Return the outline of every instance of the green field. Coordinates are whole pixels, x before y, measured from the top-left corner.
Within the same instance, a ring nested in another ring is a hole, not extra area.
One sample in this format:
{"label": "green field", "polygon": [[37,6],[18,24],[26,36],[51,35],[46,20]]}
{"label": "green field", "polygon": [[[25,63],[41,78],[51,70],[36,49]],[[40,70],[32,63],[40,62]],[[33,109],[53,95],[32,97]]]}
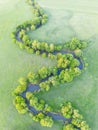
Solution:
{"label": "green field", "polygon": [[[48,23],[37,30],[29,34],[31,38],[35,38],[42,41],[46,41],[54,43],[63,43],[68,40],[74,36],[76,36],[80,39],[90,41],[87,48],[83,51],[89,65],[84,73],[83,73],[78,77],[74,79],[71,83],[67,83],[52,89],[48,92],[38,96],[43,97],[47,102],[53,106],[57,106],[66,99],[72,102],[73,106],[79,109],[82,114],[90,126],[92,130],[98,130],[98,122],[97,124],[98,118],[98,86],[97,88],[98,80],[98,50],[98,1],[84,0],[83,1],[77,0],[62,0],[55,1],[49,0],[37,0],[42,7],[43,7],[45,11],[49,16]],[[47,58],[43,58],[39,56],[29,54],[25,51],[20,49],[17,45],[13,44],[10,37],[10,33],[14,30],[16,26],[22,23],[26,20],[31,19],[33,16],[28,5],[25,2],[25,0],[5,0],[0,2],[0,80],[0,100],[1,98],[0,105],[0,130],[58,130],[62,127],[62,123],[58,122],[51,128],[42,127],[37,123],[33,122],[31,118],[27,115],[22,115],[18,114],[18,113],[13,105],[12,100],[13,102],[12,92],[17,85],[17,81],[19,77],[24,77],[31,70],[36,71],[42,66],[52,66],[56,63]]]}

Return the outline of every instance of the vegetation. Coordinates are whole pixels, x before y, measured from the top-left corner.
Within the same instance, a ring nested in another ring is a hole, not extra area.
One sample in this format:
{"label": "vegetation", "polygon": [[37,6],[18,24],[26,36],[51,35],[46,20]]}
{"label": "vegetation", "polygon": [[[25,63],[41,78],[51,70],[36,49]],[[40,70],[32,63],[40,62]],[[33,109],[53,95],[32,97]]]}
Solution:
{"label": "vegetation", "polygon": [[64,125],[63,130],[76,130],[78,129],[74,128],[75,127],[71,124],[66,124],[68,125]]}
{"label": "vegetation", "polygon": [[84,120],[82,115],[78,113],[80,112],[79,111],[73,108],[70,102],[66,102],[61,106],[61,110],[60,111],[63,116],[67,118],[71,118],[72,121],[68,124],[67,125],[65,124],[63,128],[63,130],[75,130],[79,129],[84,130],[90,130],[89,126],[87,124]]}
{"label": "vegetation", "polygon": [[[39,27],[47,22],[48,18],[47,16],[37,3],[35,0],[27,0],[27,1],[30,5],[32,10],[36,17],[33,20],[27,21],[17,27],[15,32],[12,33],[11,36],[13,40],[16,44],[18,44],[21,49],[25,49],[30,53],[34,53],[37,55],[41,55],[43,58],[48,57],[51,59],[55,59],[56,63],[55,67],[49,68],[51,67],[46,67],[44,66],[34,73],[35,72],[30,72],[27,76],[27,78],[20,78],[19,80],[19,84],[15,90],[14,93],[15,97],[14,104],[16,108],[19,113],[24,114],[28,112],[32,119],[39,122],[42,126],[51,127],[52,127],[53,123],[53,121],[52,117],[48,116],[47,112],[50,112],[52,115],[52,109],[43,99],[39,99],[36,95],[39,91],[49,91],[51,87],[53,87],[57,85],[58,84],[66,82],[71,82],[74,78],[75,76],[80,75],[82,71],[79,67],[80,63],[79,58],[82,58],[83,54],[82,49],[86,47],[86,42],[78,40],[77,38],[74,38],[65,45],[57,45],[53,44],[53,43],[49,44],[45,42],[41,42],[37,40],[31,40],[27,34],[27,32],[31,30],[33,31],[39,28]],[[84,130],[89,130],[89,128],[87,124],[83,119],[83,118],[78,112],[78,111],[73,108],[70,102],[65,102],[61,107],[60,113],[64,116],[63,117],[67,119],[71,119],[71,123],[70,121],[69,124],[64,125],[63,130],[76,130],[76,128],[80,128]],[[37,85],[41,88],[37,91],[33,90],[33,92],[29,92],[28,90],[29,84]],[[36,112],[32,111],[32,113],[30,108],[32,108],[36,110]],[[69,50],[69,52],[63,50],[63,48]],[[24,94],[26,95],[24,97],[23,93]]]}
{"label": "vegetation", "polygon": [[48,117],[44,117],[46,118],[40,120],[40,124],[43,126],[52,127],[53,123],[53,122],[52,118],[47,116]]}

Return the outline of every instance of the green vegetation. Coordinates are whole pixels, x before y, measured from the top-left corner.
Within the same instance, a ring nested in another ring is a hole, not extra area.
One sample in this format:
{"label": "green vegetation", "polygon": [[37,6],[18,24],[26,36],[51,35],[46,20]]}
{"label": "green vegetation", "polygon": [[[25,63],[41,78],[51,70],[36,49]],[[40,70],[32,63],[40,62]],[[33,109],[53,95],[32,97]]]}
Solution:
{"label": "green vegetation", "polygon": [[79,111],[75,109],[74,110],[70,102],[67,102],[63,104],[61,108],[61,112],[63,116],[68,118],[73,117],[71,118],[72,120],[72,124],[68,124],[66,125],[65,123],[65,127],[64,125],[63,130],[77,130],[77,128],[83,130],[90,130],[89,126],[87,124],[83,119],[82,115],[78,113],[80,112]]}
{"label": "green vegetation", "polygon": [[[41,5],[45,7],[46,13],[51,15],[49,17],[50,21],[46,25],[36,31],[32,32],[32,38],[38,39],[42,41],[44,40],[48,42],[52,42],[57,43],[63,43],[74,35],[70,31],[71,29],[68,24],[65,23],[70,22],[71,26],[75,31],[76,36],[80,39],[89,39],[93,35],[91,39],[91,43],[88,48],[84,50],[85,56],[88,60],[89,65],[87,68],[86,72],[81,75],[70,83],[63,84],[64,88],[58,87],[52,89],[47,93],[39,94],[39,98],[45,99],[53,108],[53,103],[55,106],[55,108],[62,102],[66,99],[72,102],[76,109],[77,107],[85,118],[90,126],[92,130],[97,130],[98,128],[97,117],[98,119],[97,113],[95,116],[95,112],[97,109],[97,102],[96,104],[97,96],[97,74],[98,76],[97,69],[97,59],[98,55],[97,54],[98,50],[97,43],[98,39],[97,38],[97,28],[94,28],[96,26],[93,22],[97,23],[98,18],[97,17],[97,10],[95,5],[97,5],[97,1],[95,0],[92,5],[92,1],[79,1],[79,3],[75,1],[71,9],[71,1],[63,1],[63,5],[60,1],[43,0],[43,1],[38,0]],[[23,116],[17,113],[15,109],[12,104],[12,98],[11,93],[17,85],[17,81],[18,77],[24,77],[31,70],[35,72],[44,65],[45,66],[53,66],[56,60],[49,60],[49,58],[44,59],[39,56],[31,55],[27,54],[25,51],[21,51],[16,45],[12,45],[9,36],[10,32],[12,32],[17,25],[28,19],[32,19],[32,14],[30,13],[29,8],[24,1],[20,1],[18,0],[14,1],[10,0],[6,0],[1,2],[0,3],[1,6],[0,11],[0,15],[2,19],[0,19],[0,27],[1,31],[0,35],[1,35],[0,41],[1,45],[0,50],[0,59],[1,63],[0,64],[1,80],[0,84],[1,88],[0,95],[2,100],[0,104],[2,111],[0,114],[1,121],[0,122],[0,129],[6,129],[11,130],[15,129],[26,130],[37,129],[42,130],[46,130],[49,128],[40,127],[39,123],[34,123],[28,116],[27,114]],[[60,130],[59,123],[53,125],[53,127],[48,129],[55,130]],[[53,9],[49,9],[46,6],[60,9],[53,11]],[[74,16],[67,12],[65,8],[69,8],[69,10]],[[83,6],[81,6],[84,2],[86,9],[82,9]],[[76,10],[75,6],[77,6],[77,12],[74,11]],[[86,12],[84,16],[82,12]],[[67,13],[68,17],[64,17]],[[70,17],[70,21],[66,18]],[[59,22],[61,18],[63,22]],[[95,8],[88,8],[93,6]],[[63,7],[64,11],[61,11],[62,9]],[[55,21],[59,21],[56,23],[55,25]],[[65,28],[67,24],[68,28]],[[92,32],[92,27],[93,27],[93,31]],[[9,1],[9,3],[5,2]]]}
{"label": "green vegetation", "polygon": [[[56,110],[52,110],[52,107],[47,104],[44,100],[40,99],[37,98],[36,93],[40,92],[41,91],[49,91],[51,87],[55,86],[58,84],[66,82],[71,82],[75,76],[76,76],[82,73],[79,67],[80,63],[79,59],[76,59],[82,57],[82,49],[86,47],[86,43],[77,39],[78,38],[74,38],[69,42],[65,44],[67,45],[59,45],[56,47],[53,43],[49,44],[45,42],[40,42],[36,40],[30,40],[29,36],[27,35],[27,31],[32,30],[34,30],[38,28],[42,25],[46,23],[48,17],[47,16],[42,10],[35,0],[30,0],[28,1],[32,8],[34,15],[35,13],[36,18],[32,21],[28,21],[17,27],[15,32],[12,33],[11,36],[13,40],[16,44],[18,44],[21,49],[25,49],[29,52],[32,53],[36,53],[36,55],[40,55],[44,58],[48,56],[49,58],[54,59],[55,59],[57,63],[55,67],[51,68],[43,67],[38,70],[38,72],[34,73],[35,72],[31,73],[31,71],[26,78],[20,78],[19,81],[20,85],[16,88],[14,92],[15,98],[14,104],[18,112],[23,114],[28,113],[31,111],[30,115],[34,121],[39,121],[42,126],[52,127],[54,121],[53,121],[52,117],[48,116],[47,112],[51,112]],[[82,128],[88,128],[88,130],[90,130],[88,126],[84,120],[85,124],[81,125],[82,120],[82,116],[74,109],[73,108],[70,102],[67,103],[63,104],[60,112],[66,119],[70,119],[72,124],[70,125],[64,126],[63,130],[64,129],[71,129],[84,127]],[[39,91],[33,91],[32,93],[27,91],[28,85],[29,84],[34,84],[32,85],[38,84],[39,88],[40,87]],[[70,52],[66,54],[62,54],[62,48],[66,48],[68,51],[68,48]],[[23,92],[26,92],[26,97],[22,96]],[[36,110],[36,112],[32,111],[31,107]],[[58,54],[53,54],[55,52]],[[58,72],[59,70],[60,68],[60,72]]]}

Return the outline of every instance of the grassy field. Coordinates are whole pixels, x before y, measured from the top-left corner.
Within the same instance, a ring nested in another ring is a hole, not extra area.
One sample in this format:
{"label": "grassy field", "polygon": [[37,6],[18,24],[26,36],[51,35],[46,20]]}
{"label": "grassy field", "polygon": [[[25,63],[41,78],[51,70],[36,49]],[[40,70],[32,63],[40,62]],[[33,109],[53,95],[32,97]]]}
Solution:
{"label": "grassy field", "polygon": [[[31,38],[36,38],[42,41],[46,41],[55,43],[62,43],[68,40],[74,36],[76,36],[81,39],[84,39],[90,41],[89,45],[84,51],[85,56],[89,65],[84,73],[83,73],[72,82],[71,83],[63,84],[62,85],[52,89],[50,91],[38,96],[47,99],[45,100],[54,107],[54,104],[59,107],[59,104],[65,100],[72,101],[73,105],[80,110],[80,111],[84,116],[90,126],[92,130],[98,130],[98,85],[98,55],[98,1],[85,0],[79,1],[81,0],[66,0],[51,1],[53,0],[37,0],[44,9],[49,16],[49,20],[47,24],[32,33],[29,34]],[[32,18],[33,16],[28,5],[25,2],[25,0],[5,0],[0,2],[0,100],[1,98],[0,105],[0,130],[60,130],[62,123],[56,122],[53,128],[46,128],[42,127],[37,123],[33,122],[28,115],[22,115],[18,114],[12,103],[13,98],[11,94],[16,87],[18,78],[25,76],[31,70],[37,71],[42,65],[49,66],[53,66],[55,63],[47,58],[45,60],[39,56],[31,55],[24,51],[19,49],[16,45],[12,44],[10,37],[10,33],[14,30],[16,26],[24,21]]]}

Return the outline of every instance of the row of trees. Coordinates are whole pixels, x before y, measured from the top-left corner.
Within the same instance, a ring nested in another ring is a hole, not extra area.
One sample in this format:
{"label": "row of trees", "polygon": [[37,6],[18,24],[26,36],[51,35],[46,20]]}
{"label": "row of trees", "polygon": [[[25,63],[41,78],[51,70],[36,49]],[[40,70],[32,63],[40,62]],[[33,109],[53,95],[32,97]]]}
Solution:
{"label": "row of trees", "polygon": [[39,122],[40,122],[41,126],[49,127],[53,127],[52,126],[54,122],[52,118],[48,116],[46,116],[43,112],[39,112],[39,113],[35,115],[31,113],[29,113],[30,116],[34,121]]}
{"label": "row of trees", "polygon": [[62,104],[61,109],[60,111],[62,115],[66,118],[72,119],[71,120],[71,122],[64,125],[63,130],[75,130],[79,129],[84,130],[90,130],[89,126],[87,125],[86,121],[84,121],[83,117],[79,112],[78,110],[73,108],[70,102],[64,102],[66,103]]}
{"label": "row of trees", "polygon": [[[45,24],[48,18],[47,16],[36,2],[32,0],[31,0],[29,1],[28,1],[31,6],[32,10],[34,10],[33,13],[34,13],[36,17],[32,20],[27,21],[25,22],[21,25],[17,26],[16,31],[12,33],[11,32],[11,36],[12,38],[14,43],[18,44],[20,48],[25,49],[29,52],[32,53],[36,53],[38,55],[42,53],[42,51],[47,52],[54,52],[56,49],[56,51],[60,51],[61,50],[63,46],[61,45],[54,45],[53,43],[49,44],[45,42],[40,42],[36,40],[31,40],[27,34],[28,34],[27,32],[31,30],[34,30],[41,26],[43,24]],[[42,54],[43,57],[47,57],[46,56],[45,52],[44,54]],[[37,11],[38,15],[36,13]]]}
{"label": "row of trees", "polygon": [[33,13],[34,13],[36,17],[32,20],[29,20],[20,25],[19,24],[16,28],[16,31],[12,33],[11,32],[11,36],[12,38],[14,43],[18,44],[20,48],[25,49],[29,52],[31,52],[29,53],[33,52],[32,45],[32,41],[27,34],[28,31],[32,30],[32,31],[36,29],[41,26],[41,25],[46,23],[48,18],[47,16],[37,3],[36,1],[32,0],[28,1],[27,1],[30,5],[33,11]]}
{"label": "row of trees", "polygon": [[62,45],[57,44],[59,45],[52,44],[54,43],[49,44],[46,42],[40,42],[37,40],[33,40],[32,44],[32,48],[35,50],[37,50],[44,51],[50,53],[48,52],[60,51],[62,49]]}
{"label": "row of trees", "polygon": [[53,123],[53,119],[51,117],[47,116],[46,117],[46,112],[48,112],[52,111],[52,109],[49,105],[45,103],[45,101],[41,99],[40,101],[34,94],[30,92],[26,92],[26,99],[29,101],[30,105],[31,106],[37,110],[38,111],[43,111],[41,112],[36,113],[38,114],[34,114],[30,113],[30,115],[34,121],[40,122],[41,125],[44,126],[48,127],[52,127]]}
{"label": "row of trees", "polygon": [[29,101],[30,105],[31,106],[37,110],[38,111],[48,112],[52,111],[52,108],[47,104],[46,104],[44,100],[40,99],[40,100],[36,97],[34,93],[28,92],[26,92],[26,99]]}

